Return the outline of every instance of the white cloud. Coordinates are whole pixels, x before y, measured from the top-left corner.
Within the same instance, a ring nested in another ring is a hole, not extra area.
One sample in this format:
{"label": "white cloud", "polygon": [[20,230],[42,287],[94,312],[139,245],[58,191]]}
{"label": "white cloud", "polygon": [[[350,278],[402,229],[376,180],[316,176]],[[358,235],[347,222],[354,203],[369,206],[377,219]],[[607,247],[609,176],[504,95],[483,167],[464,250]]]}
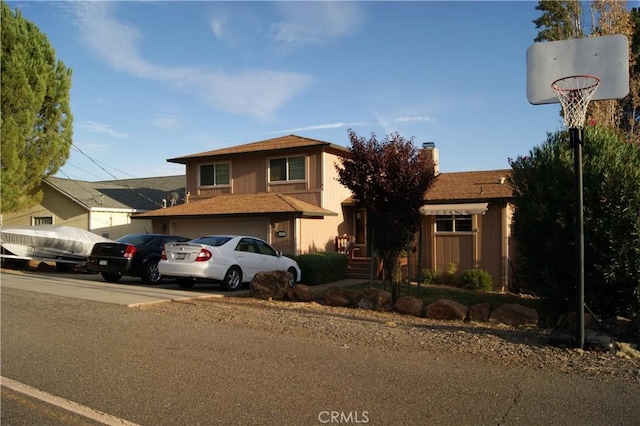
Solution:
{"label": "white cloud", "polygon": [[359,31],[366,21],[366,15],[362,5],[355,2],[277,2],[273,4],[282,17],[281,21],[271,26],[275,39],[281,42],[294,45],[321,45],[333,40],[346,37]]}
{"label": "white cloud", "polygon": [[[269,118],[282,106],[312,83],[312,79],[305,74],[289,72],[267,71],[247,71],[237,74],[214,72],[194,67],[175,67],[156,64],[145,60],[137,45],[144,38],[144,34],[138,27],[117,19],[113,13],[118,2],[72,2],[72,6],[84,41],[98,57],[114,70],[139,78],[164,82],[187,91],[200,98],[216,110],[261,118]],[[217,30],[222,32],[222,27],[218,25]]]}
{"label": "white cloud", "polygon": [[171,114],[162,114],[152,120],[152,124],[157,127],[164,130],[172,130],[177,129],[181,127],[181,123],[180,119],[176,116]]}
{"label": "white cloud", "polygon": [[370,123],[362,122],[357,123],[353,123],[335,122],[337,123],[332,123],[313,125],[298,128],[294,128],[268,132],[271,134],[276,134],[293,133],[312,130],[320,130],[333,129],[346,128],[354,126],[360,126],[367,125]]}
{"label": "white cloud", "polygon": [[434,119],[428,116],[405,116],[403,117],[399,117],[395,119],[395,122],[400,123],[404,123],[423,122],[430,122],[434,121]]}
{"label": "white cloud", "polygon": [[88,132],[105,134],[117,138],[127,138],[131,136],[125,133],[119,132],[113,129],[109,126],[105,124],[92,121],[79,121],[74,123],[74,126],[79,129],[84,130]]}

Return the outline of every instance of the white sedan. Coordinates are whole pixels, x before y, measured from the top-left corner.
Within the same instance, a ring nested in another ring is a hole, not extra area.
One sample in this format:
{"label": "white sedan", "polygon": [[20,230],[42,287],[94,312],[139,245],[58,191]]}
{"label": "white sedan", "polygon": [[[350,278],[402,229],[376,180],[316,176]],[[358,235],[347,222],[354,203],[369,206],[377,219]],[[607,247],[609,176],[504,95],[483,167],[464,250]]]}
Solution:
{"label": "white sedan", "polygon": [[197,238],[187,242],[177,242],[165,244],[158,267],[160,274],[165,277],[175,277],[178,281],[178,285],[183,288],[189,288],[193,286],[196,280],[211,280],[221,282],[226,290],[237,290],[245,283],[249,283],[258,272],[276,271],[281,270],[288,271],[292,278],[289,285],[293,285],[300,280],[301,271],[298,265],[294,260],[284,256],[263,240],[248,236],[212,235]]}

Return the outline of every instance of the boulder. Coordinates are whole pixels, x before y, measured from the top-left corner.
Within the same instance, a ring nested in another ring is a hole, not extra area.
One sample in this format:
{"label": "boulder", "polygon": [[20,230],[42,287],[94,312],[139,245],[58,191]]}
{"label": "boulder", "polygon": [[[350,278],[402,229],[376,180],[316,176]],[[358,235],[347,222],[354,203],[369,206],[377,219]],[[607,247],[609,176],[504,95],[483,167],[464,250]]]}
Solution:
{"label": "boulder", "polygon": [[347,291],[340,287],[331,287],[323,292],[323,298],[324,304],[329,306],[344,307],[353,306],[353,301],[351,295]]}
{"label": "boulder", "polygon": [[469,308],[461,303],[447,299],[441,299],[428,305],[426,309],[426,315],[428,318],[444,320],[465,320],[468,315]]}
{"label": "boulder", "polygon": [[488,322],[491,310],[491,304],[484,302],[486,303],[479,303],[474,305],[470,307],[469,312],[469,320],[476,322]]}
{"label": "boulder", "polygon": [[401,296],[396,302],[393,306],[396,311],[402,314],[417,316],[421,316],[424,303],[421,299],[413,297],[407,296]]}
{"label": "boulder", "polygon": [[305,302],[310,302],[314,300],[314,296],[309,286],[301,284],[297,284],[292,288],[287,288],[287,299],[292,301]]}
{"label": "boulder", "polygon": [[289,272],[285,271],[273,271],[271,272],[259,272],[255,275],[250,284],[250,296],[266,300],[285,300],[291,277]]}
{"label": "boulder", "polygon": [[631,323],[630,319],[619,316],[615,316],[617,317],[607,318],[602,322],[607,334],[617,339],[619,339],[624,336]]}
{"label": "boulder", "polygon": [[380,289],[372,288],[368,288],[359,292],[356,297],[358,307],[362,309],[381,311],[390,311],[392,308],[391,297],[391,293]]}
{"label": "boulder", "polygon": [[515,327],[524,326],[538,326],[539,316],[535,309],[517,304],[506,304],[498,307],[490,314],[489,321],[493,323],[500,323]]}

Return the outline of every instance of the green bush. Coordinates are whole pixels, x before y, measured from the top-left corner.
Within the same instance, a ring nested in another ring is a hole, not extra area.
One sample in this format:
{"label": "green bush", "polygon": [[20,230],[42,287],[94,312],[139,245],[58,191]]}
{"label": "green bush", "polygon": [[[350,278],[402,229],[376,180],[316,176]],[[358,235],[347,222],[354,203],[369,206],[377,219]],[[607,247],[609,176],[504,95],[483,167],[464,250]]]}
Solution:
{"label": "green bush", "polygon": [[460,279],[462,286],[470,290],[489,291],[493,291],[493,283],[492,278],[490,274],[484,270],[480,269],[470,269],[463,272]]}
{"label": "green bush", "polygon": [[346,255],[333,252],[320,252],[296,256],[295,259],[297,261],[302,273],[301,282],[307,285],[318,285],[346,278],[347,274],[348,259]]}
{"label": "green bush", "polygon": [[430,284],[436,284],[439,282],[441,274],[437,271],[425,268],[426,269],[422,269],[420,276],[420,281],[421,283]]}

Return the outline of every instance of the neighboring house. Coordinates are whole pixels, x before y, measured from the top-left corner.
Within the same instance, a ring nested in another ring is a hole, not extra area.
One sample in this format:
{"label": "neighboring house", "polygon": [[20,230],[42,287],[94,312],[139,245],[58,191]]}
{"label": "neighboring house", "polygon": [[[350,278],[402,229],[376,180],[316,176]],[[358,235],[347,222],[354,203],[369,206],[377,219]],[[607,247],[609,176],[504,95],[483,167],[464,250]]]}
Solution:
{"label": "neighboring house", "polygon": [[[175,158],[166,161],[186,165],[186,204],[135,214],[133,218],[152,220],[152,231],[195,237],[208,234],[245,234],[260,237],[285,254],[295,255],[313,252],[337,250],[336,239],[347,235],[352,255],[363,257],[369,256],[366,220],[366,212],[355,207],[350,191],[339,183],[335,165],[350,153],[347,148],[322,141],[291,135]],[[428,268],[443,272],[454,262],[461,271],[471,268],[482,268],[492,274],[496,289],[508,289],[509,277],[511,205],[512,192],[506,181],[509,170],[487,171],[439,174],[434,185],[425,197],[424,218],[412,262],[413,278],[421,269]],[[423,149],[429,149],[437,166],[439,150],[426,143]]]}
{"label": "neighboring house", "polygon": [[140,220],[132,221],[131,217],[134,213],[157,209],[167,204],[183,202],[185,191],[185,176],[175,176],[92,182],[52,177],[45,178],[41,185],[43,197],[41,202],[29,209],[19,212],[2,214],[2,226],[31,226],[43,224],[51,224],[71,226],[92,232],[114,240],[129,233],[151,232],[151,220]]}

